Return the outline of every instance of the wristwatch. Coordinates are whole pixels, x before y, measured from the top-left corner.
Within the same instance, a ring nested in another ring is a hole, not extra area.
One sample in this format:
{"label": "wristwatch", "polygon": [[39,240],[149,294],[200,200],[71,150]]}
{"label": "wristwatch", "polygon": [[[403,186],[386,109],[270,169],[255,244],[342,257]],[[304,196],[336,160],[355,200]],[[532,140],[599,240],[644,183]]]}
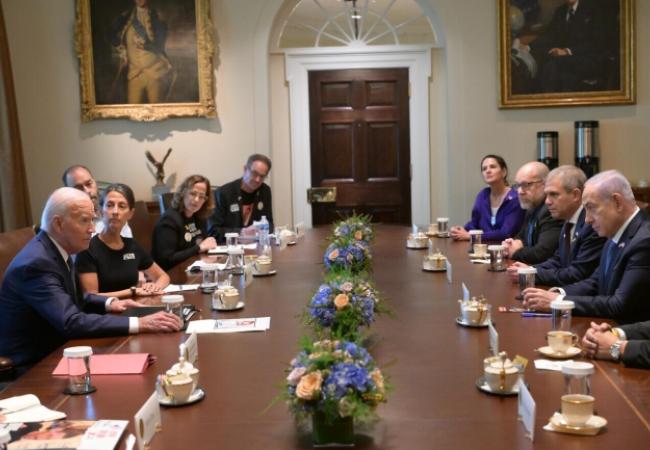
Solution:
{"label": "wristwatch", "polygon": [[614,361],[619,361],[621,357],[621,346],[623,341],[619,340],[617,341],[611,345],[609,351],[610,355]]}

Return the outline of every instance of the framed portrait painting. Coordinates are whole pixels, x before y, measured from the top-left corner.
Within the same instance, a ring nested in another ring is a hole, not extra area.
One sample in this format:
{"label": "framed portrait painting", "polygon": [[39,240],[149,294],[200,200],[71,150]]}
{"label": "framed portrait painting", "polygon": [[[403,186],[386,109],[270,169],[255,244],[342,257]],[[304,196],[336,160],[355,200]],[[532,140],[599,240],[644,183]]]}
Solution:
{"label": "framed portrait painting", "polygon": [[635,104],[635,71],[634,0],[498,0],[499,14],[500,108],[513,108],[626,104]]}
{"label": "framed portrait painting", "polygon": [[76,49],[80,60],[81,116],[83,121],[108,118],[127,118],[138,121],[152,121],[175,117],[216,117],[214,66],[215,43],[209,0],[77,0]]}

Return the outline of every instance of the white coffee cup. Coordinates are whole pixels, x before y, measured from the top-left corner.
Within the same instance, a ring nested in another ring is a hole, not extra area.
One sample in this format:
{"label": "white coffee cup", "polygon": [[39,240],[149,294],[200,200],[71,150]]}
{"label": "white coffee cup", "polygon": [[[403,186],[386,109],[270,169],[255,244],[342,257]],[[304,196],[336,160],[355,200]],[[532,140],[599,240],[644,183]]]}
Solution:
{"label": "white coffee cup", "polygon": [[238,289],[230,288],[228,289],[220,289],[216,290],[213,294],[213,308],[218,309],[232,309],[236,308],[240,298]]}
{"label": "white coffee cup", "polygon": [[512,365],[504,367],[501,367],[501,362],[490,364],[490,365],[484,368],[484,376],[485,380],[492,391],[507,392],[511,392],[519,378],[519,369]]}
{"label": "white coffee cup", "polygon": [[261,274],[266,274],[272,271],[272,260],[269,258],[265,256],[261,256],[255,260],[253,264],[256,271]]}
{"label": "white coffee cup", "polygon": [[578,342],[578,336],[575,334],[568,331],[556,330],[547,332],[547,341],[552,350],[559,353],[564,353],[570,348]]}
{"label": "white coffee cup", "polygon": [[566,394],[561,397],[561,409],[563,418],[568,425],[577,427],[585,425],[589,419],[593,416],[595,398],[591,395],[579,394]]}

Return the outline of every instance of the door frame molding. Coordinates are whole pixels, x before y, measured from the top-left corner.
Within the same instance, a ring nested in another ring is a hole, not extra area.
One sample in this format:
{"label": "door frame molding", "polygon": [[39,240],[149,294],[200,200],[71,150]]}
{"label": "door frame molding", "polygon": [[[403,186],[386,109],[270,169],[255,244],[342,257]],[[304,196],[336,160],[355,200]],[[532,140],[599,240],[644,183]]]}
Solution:
{"label": "door frame molding", "polygon": [[307,227],[312,228],[312,212],[306,193],[311,184],[309,99],[308,71],[316,70],[408,68],[410,89],[409,115],[411,180],[411,221],[416,224],[427,224],[430,220],[430,186],[429,81],[431,74],[431,46],[419,46],[377,46],[357,48],[300,48],[288,49],[285,54],[285,73],[289,88],[290,110],[290,126],[292,189],[292,200],[294,224],[302,221]]}

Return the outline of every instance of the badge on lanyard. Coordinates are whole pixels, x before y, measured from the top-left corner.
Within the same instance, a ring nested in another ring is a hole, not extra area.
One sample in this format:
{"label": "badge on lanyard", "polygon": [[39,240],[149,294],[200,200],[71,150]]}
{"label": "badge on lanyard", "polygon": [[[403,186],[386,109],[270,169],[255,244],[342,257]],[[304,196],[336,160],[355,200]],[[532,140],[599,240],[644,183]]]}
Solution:
{"label": "badge on lanyard", "polygon": [[239,204],[235,203],[230,205],[230,212],[234,213],[239,212],[240,208],[239,209]]}
{"label": "badge on lanyard", "polygon": [[187,231],[184,235],[184,238],[186,242],[190,242],[192,239],[192,234],[188,232]]}
{"label": "badge on lanyard", "polygon": [[264,206],[263,202],[261,201],[259,201],[257,206],[259,211],[263,210]]}

